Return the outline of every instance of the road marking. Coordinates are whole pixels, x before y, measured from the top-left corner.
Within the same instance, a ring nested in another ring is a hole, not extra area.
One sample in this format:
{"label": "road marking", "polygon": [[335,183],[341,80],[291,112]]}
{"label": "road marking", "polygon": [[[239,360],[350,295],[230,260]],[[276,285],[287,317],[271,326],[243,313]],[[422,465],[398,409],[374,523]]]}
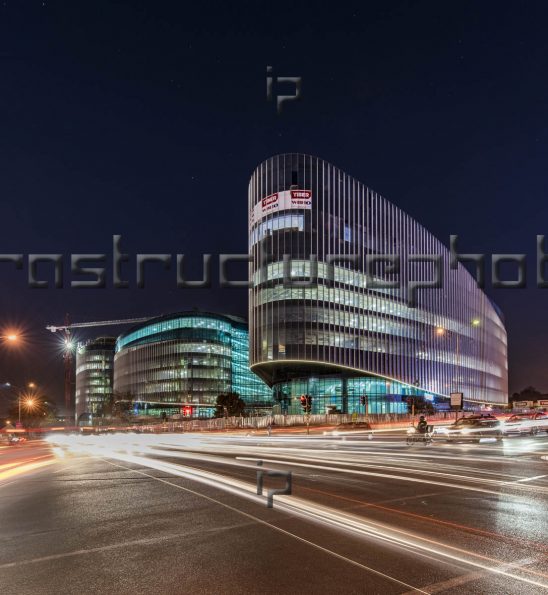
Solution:
{"label": "road marking", "polygon": [[[473,581],[482,579],[486,577],[488,573],[485,571],[477,571],[454,577],[454,578],[430,584],[426,587],[431,594],[445,592],[450,589],[469,583]],[[503,565],[499,567],[499,570],[507,570],[536,562],[534,559],[529,558],[519,561]],[[403,593],[402,595],[411,595],[413,592]]]}
{"label": "road marking", "polygon": [[[485,577],[485,571],[475,571],[446,580],[431,584],[426,587],[431,594],[447,591],[447,590]],[[401,594],[404,595],[412,595],[412,591]]]}
{"label": "road marking", "polygon": [[419,592],[426,595],[430,595],[428,592],[375,569],[367,566],[349,558],[279,527],[216,499],[196,491],[155,476],[140,470],[134,469],[104,459],[100,459],[112,465],[127,469],[136,473],[143,475],[181,490],[188,492],[205,499],[253,520],[276,531],[321,551],[376,575],[394,582],[411,589],[413,593]]}
{"label": "road marking", "polygon": [[[547,584],[506,572],[497,568],[505,564],[503,561],[450,545],[375,521],[365,519],[353,514],[343,513],[336,509],[316,504],[294,496],[277,496],[277,508],[290,514],[298,515],[308,521],[312,520],[336,528],[397,546],[407,551],[436,556],[457,563],[461,563],[494,573],[503,575],[509,578],[546,589]],[[253,486],[246,482],[238,481],[220,474],[208,472],[188,466],[176,465],[147,458],[112,453],[109,457],[139,466],[169,473],[173,475],[200,482],[250,500],[263,503],[263,499],[258,497]],[[547,574],[524,568],[527,573],[548,579]],[[178,485],[134,469],[134,471],[172,485]],[[206,498],[210,498],[181,486],[176,486]],[[232,507],[228,507],[234,510],[246,514]],[[341,555],[332,552],[336,557]],[[303,539],[295,535],[295,539]],[[121,465],[117,465],[123,468],[130,469]],[[317,544],[311,544],[320,548]]]}
{"label": "road marking", "polygon": [[0,570],[61,559],[71,557],[103,552],[116,549],[144,545],[152,545],[161,542],[187,537],[190,535],[200,535],[211,532],[217,532],[235,529],[250,525],[252,523],[242,523],[224,527],[218,527],[214,529],[202,529],[158,537],[146,538],[136,540],[120,542],[103,546],[78,550],[23,560],[0,564]]}
{"label": "road marking", "polygon": [[537,480],[537,479],[541,479],[547,477],[548,477],[548,474],[544,474],[546,475],[541,475],[532,477],[524,478],[516,481],[515,483],[519,483]]}

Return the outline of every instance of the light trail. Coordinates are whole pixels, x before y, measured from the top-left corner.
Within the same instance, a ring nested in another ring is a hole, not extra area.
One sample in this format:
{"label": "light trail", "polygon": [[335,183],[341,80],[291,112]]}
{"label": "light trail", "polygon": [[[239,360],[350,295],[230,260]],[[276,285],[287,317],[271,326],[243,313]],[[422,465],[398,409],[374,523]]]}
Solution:
{"label": "light trail", "polygon": [[[521,545],[528,544],[528,547],[544,552],[548,551],[548,548],[537,542],[533,541],[516,538],[499,533],[488,531],[465,525],[404,511],[398,509],[353,498],[342,496],[314,488],[299,485],[299,489],[316,492],[335,498],[352,502],[359,504],[365,507],[374,508],[401,515],[418,519],[433,524],[437,524],[472,533]],[[193,461],[197,463],[202,462],[207,462],[215,464],[220,464],[224,466],[242,468],[248,471],[257,469],[246,465],[241,465],[232,460],[225,457],[203,454],[197,457],[195,453],[185,453],[170,451],[161,454],[168,458],[175,458]],[[238,457],[239,460],[257,461],[258,459],[247,457]],[[148,455],[154,455],[158,449],[151,449]],[[199,469],[198,467],[186,465],[193,469]]]}
{"label": "light trail", "polygon": [[191,489],[166,480],[132,468],[117,464],[107,460],[106,462],[114,465],[145,476],[157,481],[198,496],[248,518],[256,522],[273,530],[332,556],[343,561],[375,575],[408,588],[414,593],[422,593],[426,595],[431,595],[429,592],[405,582],[395,577],[363,564],[300,536],[232,506],[226,503]]}
{"label": "light trail", "polygon": [[[385,543],[398,546],[407,551],[417,551],[449,560],[453,563],[470,565],[487,572],[504,575],[508,578],[548,589],[548,582],[542,583],[501,569],[499,568],[510,563],[446,544],[374,521],[366,520],[358,516],[340,512],[335,509],[309,502],[293,496],[276,496],[276,509],[300,516],[309,521],[314,520],[336,528],[379,540]],[[188,479],[195,480],[215,488],[225,490],[233,494],[264,504],[264,498],[257,496],[254,491],[255,487],[248,483],[233,479],[219,474],[150,459],[117,453],[108,453],[106,457],[150,468]],[[524,568],[521,571],[548,579],[548,575]]]}
{"label": "light trail", "polygon": [[[511,563],[437,541],[418,534],[331,508],[294,496],[275,496],[276,509],[334,528],[396,546],[414,554],[428,557],[433,556],[436,560],[454,565],[464,564],[480,569],[484,572],[502,575],[507,578],[547,589],[548,583],[539,580],[548,578],[546,574],[527,568],[519,568],[522,575],[507,570]],[[226,465],[243,467],[253,471],[257,469],[223,457],[204,453],[197,454],[194,449],[201,450],[205,448],[202,440],[195,437],[165,436],[130,437],[121,435],[109,436],[107,440],[69,440],[75,452],[86,453],[103,458],[112,459],[152,469],[201,483],[264,505],[264,498],[257,496],[253,484],[191,466],[171,463],[151,458],[156,456],[180,458]],[[462,486],[433,480],[421,481],[416,478],[328,466],[265,458],[265,449],[252,449],[248,444],[246,451],[257,450],[257,458],[277,466],[284,465],[363,475],[371,475],[396,479],[470,490],[500,496],[499,492],[476,486]],[[485,483],[507,487],[515,482],[489,480]],[[226,455],[228,445],[222,444],[222,452]],[[181,452],[180,448],[191,448],[193,452]],[[541,557],[544,561],[547,557],[541,553]],[[518,484],[520,488],[529,487]],[[413,472],[405,468],[406,473]],[[131,454],[139,451],[139,455]],[[354,468],[358,465],[350,463]]]}
{"label": "light trail", "polygon": [[300,486],[301,490],[316,492],[330,497],[355,503],[367,508],[373,508],[382,510],[404,516],[413,518],[433,524],[437,524],[472,533],[488,537],[513,543],[517,545],[524,546],[542,551],[548,552],[548,547],[538,542],[516,538],[499,533],[488,531],[474,527],[431,517],[398,509],[384,505],[365,501],[349,497],[336,494],[315,488]]}
{"label": "light trail", "polygon": [[[0,482],[14,477],[20,475],[29,473],[35,471],[51,464],[56,463],[56,459],[52,458],[49,460],[38,462],[30,463],[24,463],[20,464],[15,467],[0,472]],[[1,483],[0,487],[2,487]]]}

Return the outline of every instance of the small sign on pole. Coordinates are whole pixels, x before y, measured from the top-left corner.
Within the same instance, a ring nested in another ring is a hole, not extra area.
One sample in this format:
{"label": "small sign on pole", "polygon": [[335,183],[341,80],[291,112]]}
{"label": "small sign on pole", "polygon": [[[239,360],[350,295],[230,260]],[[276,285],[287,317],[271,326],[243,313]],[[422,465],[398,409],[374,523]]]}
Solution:
{"label": "small sign on pole", "polygon": [[454,393],[450,393],[450,404],[452,409],[455,410],[462,410],[463,406],[463,393],[461,392],[452,392]]}

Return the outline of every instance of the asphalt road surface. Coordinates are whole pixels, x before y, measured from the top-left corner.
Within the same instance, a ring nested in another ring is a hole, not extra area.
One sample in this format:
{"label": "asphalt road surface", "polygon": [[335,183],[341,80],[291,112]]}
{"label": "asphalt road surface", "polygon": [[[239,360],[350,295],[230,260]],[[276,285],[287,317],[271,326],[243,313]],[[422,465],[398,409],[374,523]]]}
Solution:
{"label": "asphalt road surface", "polygon": [[[0,583],[3,593],[15,594],[256,593],[415,593],[548,593],[548,436],[506,439],[502,443],[406,445],[404,436],[386,434],[369,440],[365,435],[333,436],[263,436],[113,434],[95,437],[56,437],[54,445],[45,442],[0,448]],[[273,508],[267,508],[266,491],[285,486],[285,476],[268,477],[269,470],[292,473],[292,494],[273,496]],[[257,469],[263,469],[263,495],[257,495]]]}

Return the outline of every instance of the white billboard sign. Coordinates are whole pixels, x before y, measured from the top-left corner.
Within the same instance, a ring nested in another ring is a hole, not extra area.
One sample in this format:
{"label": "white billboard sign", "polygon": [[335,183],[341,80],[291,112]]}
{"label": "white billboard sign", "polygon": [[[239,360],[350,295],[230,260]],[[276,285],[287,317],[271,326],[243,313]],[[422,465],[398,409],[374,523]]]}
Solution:
{"label": "white billboard sign", "polygon": [[455,393],[450,393],[450,404],[452,408],[457,408],[462,409],[463,403],[463,393],[461,392],[453,392]]}
{"label": "white billboard sign", "polygon": [[265,216],[272,213],[279,211],[297,209],[304,210],[310,210],[312,207],[312,190],[305,190],[294,189],[275,193],[264,198],[254,206],[251,216],[251,225]]}

